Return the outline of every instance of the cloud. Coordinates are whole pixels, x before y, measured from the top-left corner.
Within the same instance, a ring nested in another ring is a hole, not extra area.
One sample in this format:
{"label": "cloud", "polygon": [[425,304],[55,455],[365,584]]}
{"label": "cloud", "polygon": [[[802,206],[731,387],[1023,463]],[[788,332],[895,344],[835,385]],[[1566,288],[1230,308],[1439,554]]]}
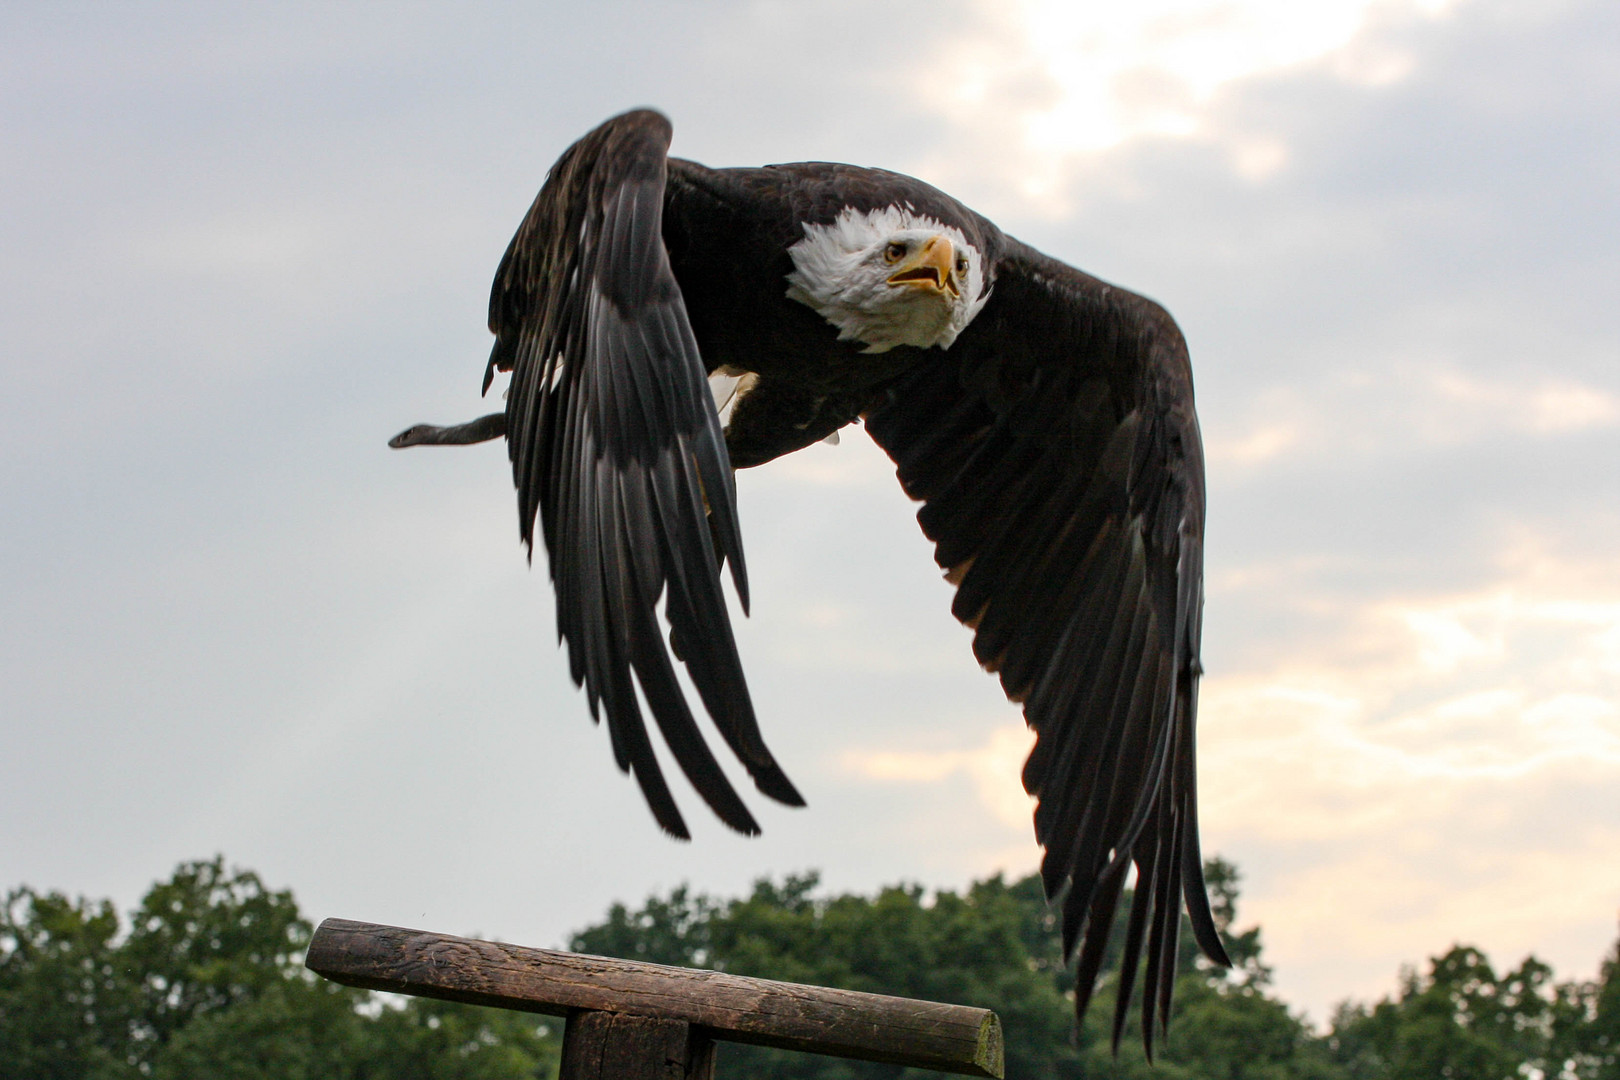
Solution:
{"label": "cloud", "polygon": [[1477,379],[1458,371],[1440,371],[1430,376],[1434,396],[1447,407],[1431,429],[1438,438],[1455,439],[1507,430],[1540,435],[1555,435],[1614,424],[1620,417],[1620,404],[1614,395],[1598,388],[1566,380],[1542,380],[1529,385]]}
{"label": "cloud", "polygon": [[[980,3],[969,10],[968,28],[911,74],[913,96],[955,130],[959,141],[999,147],[994,158],[975,157],[972,182],[984,187],[988,163],[1000,188],[1014,192],[1049,217],[1064,217],[1074,209],[1078,175],[1090,172],[1094,156],[1133,140],[1164,138],[1216,141],[1236,173],[1251,181],[1263,180],[1288,164],[1290,148],[1278,138],[1222,130],[1215,106],[1225,88],[1247,79],[1314,65],[1358,86],[1384,87],[1411,73],[1413,57],[1368,32],[1390,24],[1441,19],[1459,4],[1445,0],[1408,0],[1402,3],[1339,0],[1303,5],[1270,0],[1165,0],[1128,6],[1036,0],[1016,4]],[[948,159],[934,158],[928,170],[954,171]]]}
{"label": "cloud", "polygon": [[1029,828],[1034,801],[1022,791],[1018,778],[1034,741],[1032,731],[1000,727],[984,743],[965,749],[935,751],[887,750],[854,747],[842,756],[844,768],[874,783],[936,784],[959,775],[972,781],[981,809],[1010,828]]}
{"label": "cloud", "polygon": [[1295,467],[1353,455],[1361,462],[1502,444],[1503,440],[1542,444],[1620,425],[1620,395],[1573,378],[1508,372],[1499,375],[1471,372],[1449,356],[1410,358],[1409,366],[1383,370],[1368,364],[1349,371],[1329,369],[1296,376],[1295,385],[1262,390],[1238,410],[1219,414],[1205,421],[1206,455],[1211,471],[1237,478],[1267,466]]}
{"label": "cloud", "polygon": [[[1397,963],[1441,950],[1451,939],[1478,941],[1506,956],[1539,950],[1568,970],[1590,970],[1620,891],[1620,873],[1597,850],[1620,841],[1610,793],[1620,785],[1620,559],[1607,557],[1576,566],[1532,556],[1502,552],[1500,572],[1484,587],[1464,593],[1341,596],[1332,622],[1340,631],[1295,642],[1274,638],[1265,660],[1209,676],[1202,691],[1202,789],[1206,827],[1252,876],[1244,913],[1267,926],[1282,991],[1322,1015],[1333,995],[1385,993]],[[1576,948],[1563,932],[1574,924],[1585,928],[1585,940]],[[1266,590],[1272,584],[1256,577],[1235,588]]]}

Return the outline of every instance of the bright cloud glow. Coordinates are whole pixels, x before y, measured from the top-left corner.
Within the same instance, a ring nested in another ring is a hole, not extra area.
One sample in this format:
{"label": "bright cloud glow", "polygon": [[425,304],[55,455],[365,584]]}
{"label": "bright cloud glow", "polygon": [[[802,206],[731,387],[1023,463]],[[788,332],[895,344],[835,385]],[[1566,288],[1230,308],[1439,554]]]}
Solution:
{"label": "bright cloud glow", "polygon": [[1458,427],[1460,418],[1467,417],[1467,427],[1477,430],[1481,426],[1540,434],[1558,434],[1611,424],[1620,419],[1620,406],[1612,395],[1595,388],[1565,381],[1549,381],[1530,386],[1520,386],[1468,377],[1459,372],[1449,371],[1433,375],[1432,383],[1435,394],[1455,417],[1448,426]]}
{"label": "bright cloud glow", "polygon": [[[1620,787],[1620,586],[1620,561],[1576,560],[1520,537],[1503,548],[1493,580],[1462,592],[1305,597],[1335,627],[1326,640],[1279,641],[1259,662],[1206,677],[1201,698],[1201,808],[1207,850],[1236,857],[1248,877],[1240,919],[1262,924],[1282,995],[1324,1021],[1333,1003],[1348,996],[1370,999],[1392,990],[1397,970],[1458,940],[1485,944],[1506,964],[1534,950],[1567,977],[1589,972],[1596,957],[1590,941],[1609,938],[1620,868],[1608,854],[1620,846],[1611,793]],[[980,745],[927,751],[866,745],[844,753],[843,769],[874,786],[961,787],[971,794],[963,817],[991,817],[1008,830],[996,864],[1017,873],[1032,867],[1037,854],[1028,842],[1030,802],[1018,782],[1029,733],[1001,722]],[[1217,583],[1220,604],[1242,603],[1243,594],[1310,591],[1325,565],[1307,561],[1228,574]]]}
{"label": "bright cloud glow", "polygon": [[[1023,791],[1019,779],[1024,761],[1033,745],[1033,734],[1030,730],[1000,726],[983,745],[963,750],[928,752],[859,749],[848,752],[843,759],[847,770],[874,781],[936,784],[961,774],[970,778],[983,808],[1009,827],[1029,829],[1033,802]],[[1023,859],[1030,859],[1034,852],[1024,851]]]}
{"label": "bright cloud glow", "polygon": [[[1620,565],[1567,567],[1549,559],[1520,558],[1491,586],[1452,596],[1392,596],[1350,605],[1337,640],[1277,653],[1269,665],[1209,677],[1202,696],[1203,819],[1219,850],[1294,854],[1273,875],[1251,856],[1259,878],[1246,894],[1245,915],[1276,931],[1269,948],[1285,993],[1320,1012],[1333,997],[1387,993],[1395,963],[1438,951],[1437,925],[1456,940],[1489,942],[1504,963],[1533,948],[1567,972],[1590,967],[1593,957],[1547,944],[1546,927],[1582,924],[1601,937],[1620,889],[1620,869],[1608,855],[1620,841],[1611,794],[1620,782],[1620,590]],[[1593,591],[1593,577],[1611,584]]]}
{"label": "bright cloud glow", "polygon": [[1414,362],[1409,370],[1326,372],[1310,387],[1274,387],[1252,395],[1241,414],[1215,414],[1203,418],[1206,459],[1212,474],[1235,475],[1246,469],[1297,461],[1301,454],[1342,454],[1346,446],[1377,454],[1398,443],[1408,450],[1423,446],[1449,447],[1490,444],[1508,434],[1553,439],[1620,425],[1620,400],[1606,390],[1572,380],[1479,375],[1432,363]]}
{"label": "bright cloud glow", "polygon": [[[1339,76],[1373,86],[1395,81],[1410,72],[1412,60],[1357,39],[1376,19],[1441,17],[1456,6],[1458,0],[1323,0],[1305,5],[1278,0],[1155,0],[1129,5],[1063,0],[1023,0],[1013,5],[987,0],[983,22],[995,32],[964,35],[942,64],[932,61],[915,76],[918,98],[973,133],[976,141],[1010,142],[1007,174],[1028,200],[1055,210],[1063,207],[1066,163],[1076,155],[1094,153],[1143,135],[1206,137],[1209,107],[1223,88],[1238,80],[1304,64],[1327,62]],[[1288,148],[1277,140],[1250,135],[1226,139],[1233,169],[1249,179],[1261,179],[1287,164]],[[950,72],[949,89],[940,93],[941,70]]]}

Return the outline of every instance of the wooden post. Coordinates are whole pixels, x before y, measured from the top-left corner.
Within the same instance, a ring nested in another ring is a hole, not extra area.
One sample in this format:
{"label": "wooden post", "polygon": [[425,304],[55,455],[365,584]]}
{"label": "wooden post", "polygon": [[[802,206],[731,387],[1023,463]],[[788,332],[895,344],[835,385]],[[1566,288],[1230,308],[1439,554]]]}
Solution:
{"label": "wooden post", "polygon": [[306,956],[307,968],[346,985],[566,1016],[562,1080],[711,1080],[715,1039],[994,1078],[1003,1076],[1003,1041],[999,1019],[989,1010],[525,947],[332,918],[319,926]]}
{"label": "wooden post", "polygon": [[566,1024],[559,1080],[713,1080],[715,1043],[706,1033],[684,1021],[635,1016],[601,1011],[588,1011],[572,1014]]}

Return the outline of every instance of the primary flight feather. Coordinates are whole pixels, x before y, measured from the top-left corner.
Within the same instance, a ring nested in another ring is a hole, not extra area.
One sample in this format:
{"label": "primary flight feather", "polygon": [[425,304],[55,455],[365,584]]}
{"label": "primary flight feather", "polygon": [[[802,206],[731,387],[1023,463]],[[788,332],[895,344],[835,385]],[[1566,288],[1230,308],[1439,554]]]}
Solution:
{"label": "primary flight feather", "polygon": [[1196,816],[1194,739],[1202,601],[1203,463],[1185,340],[1162,307],[1034,251],[929,184],[896,173],[823,162],[718,170],[667,156],[672,127],[660,113],[641,109],[609,120],[570,147],[555,164],[496,271],[489,310],[495,342],[483,380],[511,371],[505,411],[454,427],[413,426],[391,441],[395,447],[507,437],[523,539],[532,549],[537,518],[557,596],[558,630],[594,718],[605,718],[618,766],[634,774],[659,825],[683,839],[689,834],[656,760],[637,686],[671,755],[709,807],[730,827],[751,835],[760,828],[705,742],[675,673],[682,662],[715,727],[761,793],[793,807],[804,801],[765,745],[744,678],[721,588],[726,567],[746,611],[748,595],[732,472],[814,444],[860,418],[890,456],[956,596],[952,612],[974,631],[973,649],[1038,735],[1022,776],[1032,797],[1046,894],[1061,906],[1065,954],[1078,954],[1077,1012],[1086,1010],[1129,868],[1137,869],[1114,1024],[1116,1045],[1140,967],[1145,1044],[1167,1023],[1183,898],[1199,945],[1214,962],[1227,963],[1205,892]]}

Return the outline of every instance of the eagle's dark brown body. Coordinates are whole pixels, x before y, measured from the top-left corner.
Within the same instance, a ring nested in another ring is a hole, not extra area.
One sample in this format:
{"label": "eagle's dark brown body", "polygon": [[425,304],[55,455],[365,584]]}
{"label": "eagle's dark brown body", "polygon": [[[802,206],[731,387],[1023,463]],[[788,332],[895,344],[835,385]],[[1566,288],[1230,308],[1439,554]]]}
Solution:
{"label": "eagle's dark brown body", "polygon": [[899,200],[936,219],[960,225],[989,252],[1003,241],[995,227],[927,184],[899,174],[830,163],[811,163],[719,170],[672,158],[665,207],[663,235],[701,353],[710,371],[730,366],[759,374],[759,386],[739,405],[726,436],[734,467],[749,467],[820,441],[878,403],[882,387],[940,351],[901,346],[882,354],[864,353],[857,342],[839,342],[819,314],[788,298],[784,283],[793,266],[787,249],[804,236],[803,223],[830,223],[845,206],[874,210]]}
{"label": "eagle's dark brown body", "polygon": [[[503,259],[491,295],[490,371],[513,373],[505,414],[456,429],[411,428],[396,443],[464,441],[505,431],[519,498],[521,534],[531,542],[538,517],[572,670],[596,715],[605,715],[619,765],[634,772],[660,825],[684,837],[686,826],[663,779],[636,694],[638,685],[677,764],[727,824],[748,833],[758,825],[714,760],[675,677],[659,609],[706,709],[760,791],[792,806],[803,801],[765,746],[744,681],[722,595],[720,572],[727,562],[745,607],[748,602],[731,467],[755,466],[824,438],[860,417],[894,461],[905,493],[923,502],[918,519],[957,592],[953,613],[975,630],[974,653],[1021,705],[1037,737],[1023,780],[1039,805],[1034,816],[1048,894],[1062,904],[1065,947],[1080,952],[1078,1007],[1083,1012],[1106,948],[1116,903],[1133,864],[1138,872],[1118,999],[1116,1040],[1143,955],[1144,1038],[1167,1021],[1182,897],[1205,952],[1226,962],[1204,891],[1195,809],[1194,724],[1202,604],[1203,458],[1186,349],[1175,322],[1156,304],[1079,272],[1008,237],[986,220],[924,183],[895,173],[822,163],[716,170],[666,156],[671,130],[662,115],[627,113],[575,143],[554,168]],[[947,231],[983,268],[982,290],[953,302],[945,293],[945,267],[928,281],[947,303],[973,301],[967,324],[947,346],[868,349],[806,303],[788,296],[796,246],[813,230],[854,214],[900,208]],[[705,381],[715,371],[750,373],[752,383],[723,430]]]}

